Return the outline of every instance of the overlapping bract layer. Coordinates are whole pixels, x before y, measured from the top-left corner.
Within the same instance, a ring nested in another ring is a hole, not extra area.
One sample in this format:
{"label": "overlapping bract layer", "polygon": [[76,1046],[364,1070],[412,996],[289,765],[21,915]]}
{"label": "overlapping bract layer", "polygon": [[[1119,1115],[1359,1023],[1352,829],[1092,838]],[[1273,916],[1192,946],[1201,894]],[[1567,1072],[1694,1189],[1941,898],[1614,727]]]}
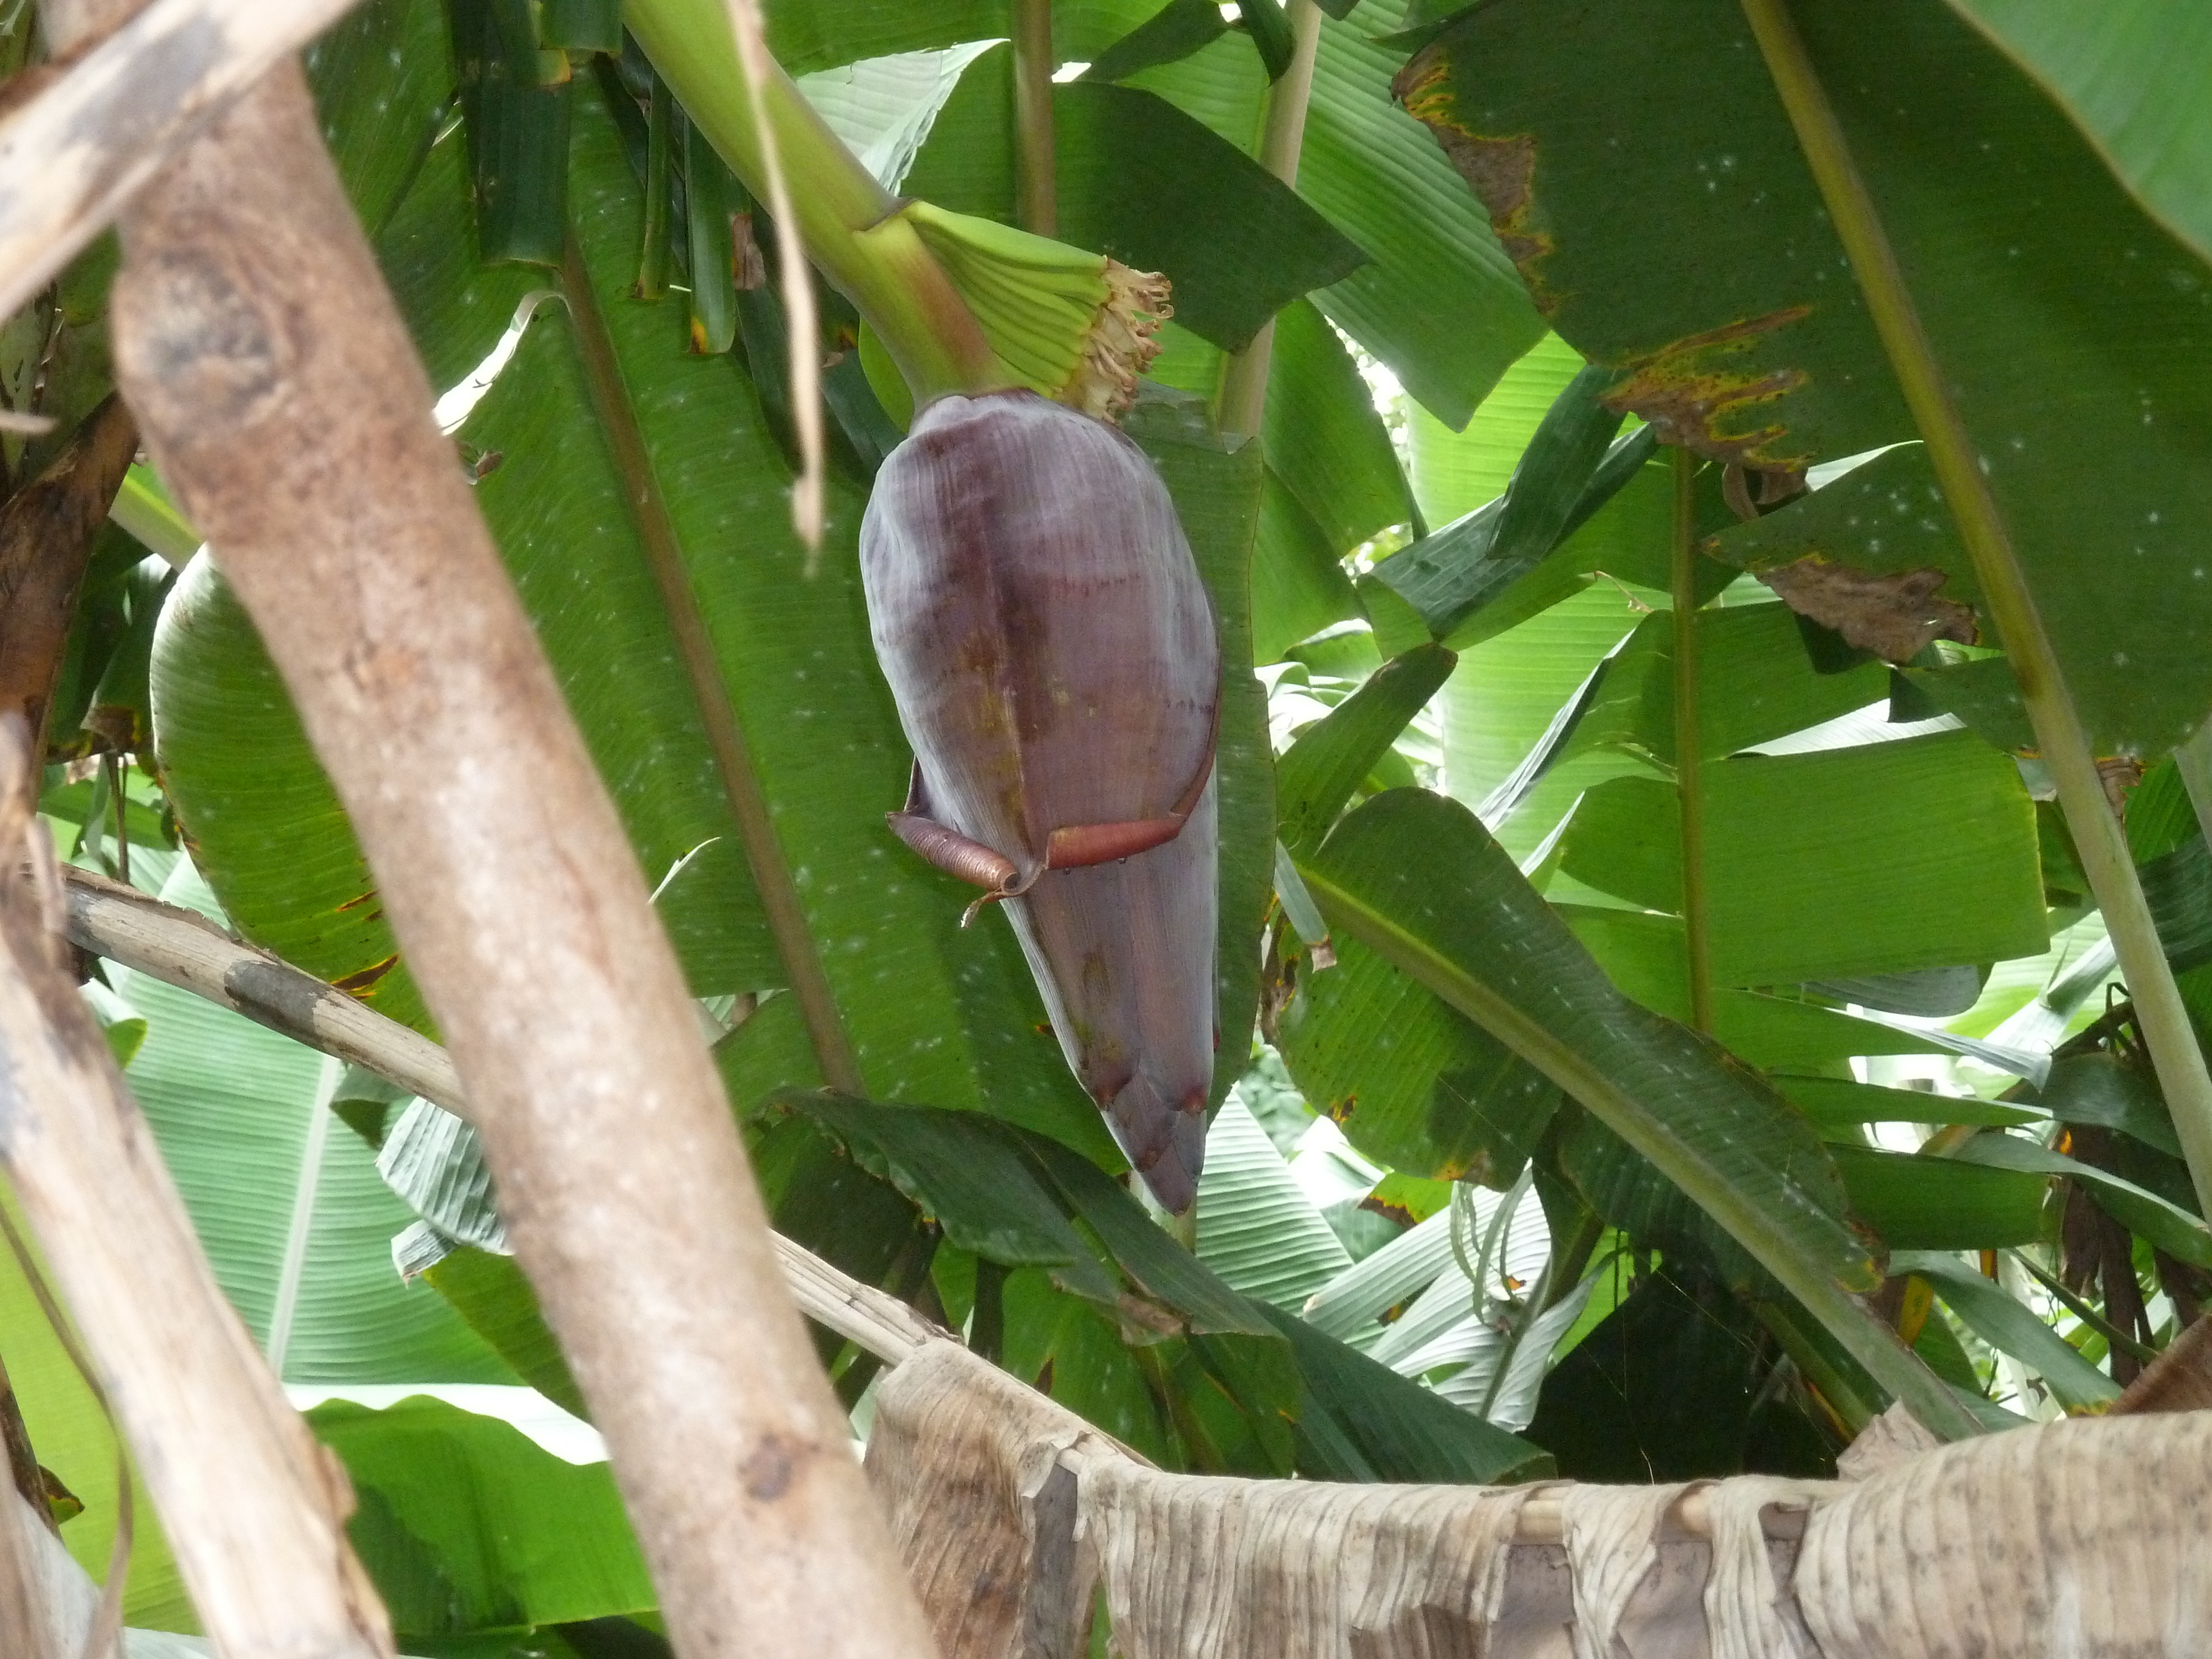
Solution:
{"label": "overlapping bract layer", "polygon": [[1212,1066],[1217,833],[1212,775],[1221,665],[1210,604],[1164,484],[1142,452],[1115,428],[1027,392],[936,401],[883,466],[861,532],[860,554],[875,646],[916,758],[912,793],[891,827],[929,860],[1004,899],[1070,1063],[1162,1203],[1185,1211],[1194,1195]]}

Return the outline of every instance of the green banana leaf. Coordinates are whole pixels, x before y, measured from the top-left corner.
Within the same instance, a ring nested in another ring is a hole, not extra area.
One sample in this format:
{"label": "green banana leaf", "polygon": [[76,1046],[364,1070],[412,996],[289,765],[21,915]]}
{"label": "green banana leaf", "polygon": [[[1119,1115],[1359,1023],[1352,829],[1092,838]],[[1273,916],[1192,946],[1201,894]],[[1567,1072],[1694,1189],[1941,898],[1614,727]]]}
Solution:
{"label": "green banana leaf", "polygon": [[2034,1314],[1994,1282],[1954,1255],[1937,1252],[1899,1252],[1891,1259],[1892,1272],[1914,1273],[1929,1280],[1942,1300],[1973,1333],[1991,1346],[2019,1358],[2039,1373],[2062,1403],[2072,1408],[2095,1407],[2117,1397],[2119,1387]]}
{"label": "green banana leaf", "polygon": [[[1609,370],[1585,367],[1554,400],[1522,453],[1510,480],[1492,510],[1460,520],[1461,535],[1440,533],[1400,551],[1376,566],[1376,576],[1413,605],[1439,639],[1453,637],[1459,623],[1537,565],[1588,514],[1604,503],[1594,486],[1622,418],[1602,400],[1613,378]],[[1607,480],[1616,488],[1632,475],[1632,470],[1615,470]]]}
{"label": "green banana leaf", "polygon": [[882,0],[771,0],[762,7],[769,50],[786,70],[796,76],[861,59],[952,46],[963,42],[1006,38],[1010,32],[1008,0],[933,0],[927,4],[884,4]]}
{"label": "green banana leaf", "polygon": [[[1971,733],[1952,732],[1817,753],[1719,761],[1703,769],[1709,948],[1714,983],[1744,987],[1848,978],[2039,954],[2048,944],[2033,807],[2010,762]],[[1650,910],[1681,911],[1681,842],[1675,787],[1655,778],[1620,777],[1601,784],[1583,797],[1560,843],[1559,868],[1580,881]]]}
{"label": "green banana leaf", "polygon": [[1345,1247],[1297,1183],[1288,1164],[1234,1092],[1214,1118],[1207,1137],[1206,1164],[1200,1183],[1198,1259],[1242,1294],[1296,1313],[1322,1286],[1353,1266]]}
{"label": "green banana leaf", "polygon": [[2033,1174],[1950,1158],[1884,1151],[1862,1146],[1831,1145],[1830,1152],[1843,1176],[1853,1214],[1870,1226],[1892,1249],[1984,1249],[2033,1243],[2043,1237],[2047,1182]]}
{"label": "green banana leaf", "polygon": [[[1508,847],[1524,856],[1547,837],[1579,797],[1615,777],[1671,774],[1674,759],[1674,629],[1671,612],[1646,616],[1584,687],[1582,698],[1560,715],[1514,774],[1476,805]],[[1844,672],[1821,673],[1808,654],[1798,620],[1780,604],[1757,604],[1703,610],[1697,616],[1698,727],[1702,755],[1713,758],[1777,739],[1863,708],[1882,696],[1887,683],[1880,665],[1868,663]],[[1505,647],[1525,629],[1496,641]],[[1595,588],[1580,604],[1600,597]]]}
{"label": "green banana leaf", "polygon": [[1309,1099],[1338,1122],[1355,1148],[1401,1171],[1423,1177],[1475,1180],[1496,1187],[1515,1180],[1558,1104],[1559,1089],[1511,1049],[1404,973],[1362,938],[1334,933],[1334,968],[1307,975],[1278,1028],[1282,1056]]}
{"label": "green banana leaf", "polygon": [[1762,1082],[1705,1040],[1647,1013],[1620,994],[1469,813],[1424,791],[1391,791],[1346,818],[1301,872],[1332,922],[1481,1025],[1564,1089],[1664,1175],[1790,1291],[1881,1382],[1929,1419],[1963,1432],[1959,1410],[1845,1293],[1871,1285],[1874,1267],[1846,1225],[1841,1181],[1808,1125]]}
{"label": "green banana leaf", "polygon": [[1293,854],[1316,848],[1354,794],[1408,725],[1446,680],[1456,662],[1453,652],[1430,643],[1414,648],[1376,669],[1349,698],[1299,737],[1277,765],[1279,836]]}
{"label": "green banana leaf", "polygon": [[1438,527],[1460,519],[1503,495],[1530,440],[1547,413],[1584,365],[1582,356],[1557,336],[1547,332],[1536,340],[1498,380],[1470,418],[1454,427],[1418,404],[1407,415],[1411,484],[1425,519]]}
{"label": "green banana leaf", "polygon": [[[2194,366],[2212,333],[2203,264],[2129,198],[2094,149],[2027,78],[1948,7],[1885,0],[1867,7],[1808,10],[1799,21],[2009,528],[2096,753],[2161,754],[2195,727],[2212,698],[2212,672],[2197,644],[2212,614],[2212,583],[2196,577],[2212,520],[2212,392]],[[1587,356],[1624,373],[1615,401],[1717,455],[1774,470],[1840,459],[1916,436],[1745,19],[1730,0],[1703,0],[1664,19],[1616,0],[1564,12],[1528,0],[1467,11],[1407,66],[1399,90],[1473,181],[1554,329]],[[1626,85],[1638,87],[1644,142],[1620,147],[1610,112]],[[2121,471],[2142,482],[2118,497],[2106,485]],[[2066,369],[2052,373],[2052,345],[2063,339]]]}
{"label": "green banana leaf", "polygon": [[1317,307],[1301,300],[1276,314],[1263,437],[1269,469],[1306,510],[1334,554],[1340,557],[1386,528],[1409,523],[1415,516],[1413,499],[1373,398],[1354,361]]}
{"label": "green banana leaf", "polygon": [[[370,1150],[328,1109],[343,1066],[207,1000],[125,969],[110,969],[118,992],[148,1019],[148,1033],[130,1079],[222,1288],[282,1379],[299,1382],[513,1382],[514,1374],[425,1286],[404,1284],[393,1263],[390,1241],[413,1217],[379,1177]],[[171,878],[163,896],[213,912],[206,890],[187,864]]]}
{"label": "green banana leaf", "polygon": [[[1170,277],[1179,325],[1224,349],[1240,349],[1267,319],[1296,297],[1341,279],[1366,261],[1360,246],[1238,149],[1150,91],[1085,79],[1054,87],[1054,102],[1059,240]],[[981,56],[966,70],[939,114],[902,185],[906,193],[953,210],[1011,222],[1016,207],[1012,50],[1004,46]]]}
{"label": "green banana leaf", "polygon": [[2208,116],[2196,70],[2212,52],[2212,15],[2185,0],[2160,0],[2124,7],[2075,8],[2050,0],[1950,0],[1955,9],[2015,61],[2075,124],[2122,183],[2157,220],[2203,255],[2212,256],[2212,215],[2209,215],[2202,183],[2212,170],[2212,116]]}
{"label": "green banana leaf", "polygon": [[318,116],[334,161],[358,215],[374,240],[386,227],[429,153],[456,81],[444,8],[433,0],[374,0],[352,10],[316,40],[302,56],[315,94]]}
{"label": "green banana leaf", "polygon": [[[1160,1230],[1121,1186],[1058,1143],[1000,1123],[963,1127],[961,1115],[793,1091],[780,1103],[834,1127],[844,1139],[879,1153],[897,1146],[884,1164],[948,1230],[982,1244],[1010,1266],[1050,1231],[1042,1218],[1053,1206],[1084,1227],[1129,1288],[1118,1295],[1085,1289],[1062,1267],[1018,1269],[1005,1280],[1003,1364],[1018,1376],[1044,1378],[1054,1397],[1110,1427],[1116,1419],[1146,1429],[1133,1443],[1165,1446],[1164,1431],[1121,1389],[1097,1376],[1061,1377],[1065,1358],[1127,1379],[1128,1354],[1101,1316],[1109,1308],[1150,1330],[1139,1346],[1158,1346],[1164,1314],[1186,1332],[1198,1370],[1177,1385],[1182,1405],[1206,1395],[1244,1415],[1243,1425],[1216,1421],[1212,1429],[1263,1437],[1286,1416],[1297,1429],[1298,1470],[1317,1479],[1486,1480],[1526,1478],[1542,1466],[1542,1454],[1264,1302],[1249,1299]],[[1249,1261],[1248,1236],[1261,1226],[1296,1226],[1309,1247],[1297,1285],[1270,1267],[1267,1288],[1290,1297],[1351,1265],[1325,1222],[1289,1179],[1279,1154],[1240,1105],[1225,1106],[1209,1152],[1224,1155],[1228,1171],[1208,1190],[1224,1212],[1209,1252]],[[1017,1152],[1026,1168],[1018,1172],[977,1155],[985,1142]],[[1194,1422],[1178,1426],[1188,1455]],[[1010,1218],[1028,1216],[1015,1240]],[[1083,1294],[1060,1295],[1054,1279]]]}
{"label": "green banana leaf", "polygon": [[[1544,329],[1479,209],[1461,191],[1448,164],[1413,120],[1389,100],[1389,84],[1401,55],[1382,41],[1405,13],[1405,0],[1365,0],[1353,16],[1323,19],[1297,173],[1299,194],[1368,255],[1368,263],[1312,297],[1328,319],[1395,373],[1413,398],[1450,428],[1462,427],[1504,371],[1539,338]],[[1256,149],[1266,74],[1244,44],[1224,39],[1177,62],[1133,74],[1127,84],[1153,91],[1242,149]],[[1149,0],[1117,0],[1115,16],[1133,22],[1150,9]]]}
{"label": "green banana leaf", "polygon": [[343,1462],[357,1503],[348,1533],[404,1642],[650,1611],[658,1603],[606,1464],[573,1465],[536,1444],[512,1425],[419,1395],[378,1411],[337,1400],[307,1412],[309,1427]]}

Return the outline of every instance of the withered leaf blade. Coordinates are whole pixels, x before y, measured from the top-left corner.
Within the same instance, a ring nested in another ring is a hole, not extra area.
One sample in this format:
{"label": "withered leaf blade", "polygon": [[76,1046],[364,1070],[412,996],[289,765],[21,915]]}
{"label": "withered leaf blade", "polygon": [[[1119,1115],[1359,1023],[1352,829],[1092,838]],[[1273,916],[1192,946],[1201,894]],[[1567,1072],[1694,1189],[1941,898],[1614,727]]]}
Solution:
{"label": "withered leaf blade", "polygon": [[1796,612],[1839,633],[1846,641],[1894,664],[1906,664],[1936,639],[1971,645],[1979,641],[1973,607],[1939,592],[1949,579],[1946,572],[1931,568],[1892,572],[1866,571],[1810,555],[1789,564],[1758,571],[1758,578]]}

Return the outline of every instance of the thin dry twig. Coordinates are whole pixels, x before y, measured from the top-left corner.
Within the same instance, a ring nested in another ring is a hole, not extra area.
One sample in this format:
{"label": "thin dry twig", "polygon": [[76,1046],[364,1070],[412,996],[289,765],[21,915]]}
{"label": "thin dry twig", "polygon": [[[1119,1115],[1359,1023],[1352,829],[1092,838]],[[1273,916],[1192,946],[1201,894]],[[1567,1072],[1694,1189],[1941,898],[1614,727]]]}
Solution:
{"label": "thin dry twig", "polygon": [[[71,867],[64,871],[68,938],[79,947],[220,1005],[319,1050],[372,1071],[468,1121],[471,1113],[450,1058],[439,1045],[264,950],[240,943],[196,913],[173,907],[89,871]],[[890,1364],[897,1364],[922,1343],[945,1334],[896,1297],[851,1277],[781,1236],[771,1236],[780,1268],[802,1313]]]}
{"label": "thin dry twig", "polygon": [[793,489],[793,527],[808,550],[810,574],[823,538],[824,510],[824,437],[820,388],[820,334],[811,274],[774,125],[768,114],[766,94],[774,74],[757,0],[726,0],[746,87],[775,228],[789,339],[790,399],[799,437],[801,467]]}
{"label": "thin dry twig", "polygon": [[389,1659],[392,1646],[382,1607],[348,1547],[343,1522],[351,1504],[343,1475],[313,1440],[216,1285],[152,1137],[66,969],[59,936],[60,879],[21,775],[32,767],[27,724],[13,713],[0,715],[0,1161],[67,1301],[103,1391],[141,1462],[198,1611],[222,1651],[241,1659],[276,1659],[310,1651],[335,1659]]}
{"label": "thin dry twig", "polygon": [[793,1648],[866,1659],[913,1659],[928,1650],[921,1617],[849,1457],[849,1429],[779,1273],[757,1188],[676,963],[623,828],[462,474],[428,416],[434,394],[320,139],[305,81],[288,65],[232,107],[125,216],[112,311],[117,376],[182,512],[204,532],[266,644],[359,836],[409,965],[452,1046],[516,1251],[602,1432],[678,1650],[688,1659]]}

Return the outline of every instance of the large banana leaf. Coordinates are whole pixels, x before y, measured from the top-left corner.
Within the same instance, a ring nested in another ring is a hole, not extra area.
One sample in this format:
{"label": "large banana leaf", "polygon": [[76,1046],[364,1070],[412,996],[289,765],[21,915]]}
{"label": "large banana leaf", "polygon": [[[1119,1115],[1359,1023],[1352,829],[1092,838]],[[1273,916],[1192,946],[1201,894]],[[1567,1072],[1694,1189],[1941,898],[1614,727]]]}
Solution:
{"label": "large banana leaf", "polygon": [[2212,255],[2212,212],[2209,212],[2203,181],[2212,172],[2212,114],[2203,98],[2198,70],[2212,52],[2212,13],[2185,0],[2146,0],[2143,3],[2083,8],[2053,0],[1951,0],[1953,6],[2017,61],[2078,125],[2123,183],[2150,212],[2201,254]]}
{"label": "large banana leaf", "polygon": [[[117,1474],[118,1437],[89,1385],[69,1356],[12,1250],[0,1248],[0,1353],[36,1458],[84,1507],[60,1528],[74,1560],[96,1577],[106,1578],[119,1516]],[[133,1516],[133,1540],[123,1605],[126,1625],[190,1632],[200,1627],[149,1495],[134,1467],[129,1473]],[[30,1243],[29,1231],[10,1194],[0,1192],[0,1200],[17,1236]],[[51,1291],[53,1279],[40,1264],[38,1271]]]}
{"label": "large banana leaf", "polygon": [[444,8],[432,0],[373,0],[350,12],[307,50],[302,60],[317,94],[318,112],[335,162],[364,226],[374,239],[387,226],[431,149],[455,82]]}
{"label": "large banana leaf", "polygon": [[1874,1268],[1845,1223],[1842,1184],[1808,1123],[1754,1075],[1707,1042],[1623,998],[1468,812],[1425,791],[1394,791],[1370,802],[1340,825],[1302,872],[1330,921],[1483,1027],[1559,1085],[1661,1172],[1793,1293],[1887,1387],[1910,1401],[1915,1412],[1956,1432],[1965,1425],[1950,1398],[1845,1293],[1871,1284]]}
{"label": "large banana leaf", "polygon": [[[1494,1481],[1528,1477],[1542,1465],[1540,1452],[1452,1407],[1277,1307],[1248,1299],[1212,1269],[1234,1268],[1254,1293],[1298,1301],[1349,1266],[1342,1249],[1241,1103],[1225,1104],[1208,1149],[1223,1167],[1209,1170],[1206,1201],[1221,1211],[1196,1260],[1147,1218],[1132,1196],[1094,1166],[1042,1137],[949,1114],[792,1091],[780,1103],[832,1126],[860,1158],[887,1172],[986,1258],[1015,1268],[1002,1289],[1003,1364],[1107,1426],[1139,1429],[1139,1441],[1209,1467],[1200,1422],[1212,1413],[1217,1454],[1224,1431],[1253,1446],[1288,1422],[1297,1429],[1297,1469],[1313,1478]],[[1143,1391],[1142,1375],[1188,1359],[1194,1370],[1176,1379],[1175,1401],[1154,1403]],[[1073,1271],[1059,1261],[1074,1235],[1052,1227],[1055,1210],[1080,1223],[1103,1253],[1081,1243]],[[1294,1231],[1301,1247],[1285,1261],[1261,1249],[1258,1232]],[[1101,1318],[1110,1309],[1146,1335],[1120,1340]],[[1133,1365],[1127,1341],[1154,1351],[1150,1364]],[[1127,1289],[1086,1281],[1110,1272]],[[1018,1152],[1022,1166],[1008,1169],[999,1152]],[[1164,1403],[1172,1423],[1160,1424],[1155,1406]],[[1290,1473],[1291,1462],[1276,1458],[1271,1472]],[[1157,1352],[1167,1330],[1169,1359]]]}
{"label": "large banana leaf", "polygon": [[[2212,583],[2198,579],[2212,514],[2212,391],[2197,367],[2212,336],[2212,283],[2200,260],[2130,200],[2080,132],[2002,55],[1944,6],[1883,0],[1871,6],[1808,8],[1800,21],[2020,554],[2097,753],[2160,753],[2195,727],[2212,698],[2212,667],[2197,645],[2212,616]],[[1510,0],[1468,10],[1408,65],[1398,85],[1480,196],[1553,328],[1585,356],[1625,372],[1616,400],[1717,457],[1782,470],[1838,459],[1915,435],[1804,161],[1737,6],[1711,0],[1658,15],[1616,0],[1570,9]],[[1640,142],[1619,143],[1618,98],[1638,87]],[[2140,482],[2117,498],[2107,486],[2121,472]]]}
{"label": "large banana leaf", "polygon": [[[1413,397],[1449,427],[1462,427],[1503,371],[1540,337],[1543,325],[1510,278],[1510,267],[1478,210],[1471,215],[1441,156],[1423,146],[1419,128],[1389,102],[1388,86],[1400,54],[1379,42],[1407,12],[1406,0],[1366,0],[1352,17],[1323,19],[1298,172],[1299,193],[1369,255],[1370,263],[1313,297],[1329,319],[1396,374]],[[1255,149],[1261,135],[1265,76],[1249,46],[1224,39],[1188,58],[1130,76],[1128,84],[1156,92],[1240,148]],[[1124,27],[1152,9],[1146,0],[1116,0]]]}
{"label": "large banana leaf", "polygon": [[[1672,613],[1656,613],[1643,619],[1506,783],[1478,805],[1510,848],[1525,854],[1548,836],[1579,796],[1625,773],[1670,773],[1674,763],[1674,631]],[[1814,667],[1795,617],[1783,605],[1770,604],[1707,609],[1696,616],[1698,720],[1702,755],[1713,758],[1767,743],[1864,708],[1881,697],[1887,682],[1877,664],[1825,674]],[[1510,645],[1521,629],[1498,641]]]}
{"label": "large banana leaf", "polygon": [[[1148,91],[1080,80],[1055,88],[1054,102],[1059,238],[1169,276],[1180,325],[1223,349],[1237,349],[1283,305],[1305,292],[1338,281],[1365,261],[1361,247],[1235,146]],[[902,186],[908,193],[957,211],[1011,222],[1016,203],[1011,47],[998,47],[972,64],[941,112]]]}
{"label": "large banana leaf", "polygon": [[[130,1079],[223,1290],[283,1380],[303,1382],[513,1382],[514,1376],[425,1285],[404,1284],[392,1260],[391,1238],[413,1218],[376,1173],[372,1152],[328,1109],[343,1066],[219,1006],[127,969],[112,970],[118,989],[148,1020],[148,1036]],[[173,877],[164,896],[212,908],[205,889],[188,864]]]}
{"label": "large banana leaf", "polygon": [[1442,526],[1502,495],[1538,423],[1584,364],[1582,356],[1555,335],[1547,333],[1503,374],[1469,419],[1455,429],[1418,404],[1407,415],[1410,483],[1429,523]]}
{"label": "large banana leaf", "polygon": [[1239,1292],[1297,1313],[1318,1290],[1353,1265],[1343,1245],[1297,1185],[1286,1161],[1234,1092],[1209,1127],[1206,1167],[1200,1181],[1197,1252],[1200,1260]]}
{"label": "large banana leaf", "polygon": [[1914,1273],[1932,1281],[1938,1294],[1980,1338],[2000,1349],[2017,1355],[2042,1374],[2057,1398],[2068,1407],[2092,1409],[2113,1399],[2118,1387],[2027,1308],[1955,1255],[1933,1252],[1900,1252],[1892,1265],[1897,1271]]}
{"label": "large banana leaf", "polygon": [[341,1401],[320,1404],[307,1414],[311,1429],[343,1462],[357,1504],[348,1533],[403,1638],[449,1638],[478,1631],[526,1628],[652,1610],[658,1603],[606,1464],[574,1465],[535,1444],[512,1425],[419,1395],[377,1411]]}
{"label": "large banana leaf", "polygon": [[933,0],[927,4],[884,3],[884,0],[773,0],[762,7],[769,49],[787,71],[796,74],[888,54],[945,47],[963,42],[1002,39],[1010,32],[1008,0]]}
{"label": "large banana leaf", "polygon": [[[1635,624],[1635,612],[1607,584],[1576,597],[1466,651],[1441,700],[1445,745],[1444,786],[1456,799],[1477,806],[1521,765],[1583,680]],[[1512,365],[1458,434],[1417,413],[1413,418],[1413,483],[1429,521],[1439,526],[1474,511],[1504,494],[1517,463],[1549,408],[1582,367],[1581,359],[1555,337],[1547,337]]]}
{"label": "large banana leaf", "polygon": [[[2048,942],[2033,809],[2010,762],[1970,733],[1954,732],[1812,754],[1721,761],[1703,769],[1711,965],[1715,984],[1742,986],[1833,980],[2039,954]],[[1674,787],[1656,779],[1622,777],[1601,785],[1583,799],[1560,843],[1560,868],[1571,876],[1650,909],[1681,912],[1681,835]]]}

